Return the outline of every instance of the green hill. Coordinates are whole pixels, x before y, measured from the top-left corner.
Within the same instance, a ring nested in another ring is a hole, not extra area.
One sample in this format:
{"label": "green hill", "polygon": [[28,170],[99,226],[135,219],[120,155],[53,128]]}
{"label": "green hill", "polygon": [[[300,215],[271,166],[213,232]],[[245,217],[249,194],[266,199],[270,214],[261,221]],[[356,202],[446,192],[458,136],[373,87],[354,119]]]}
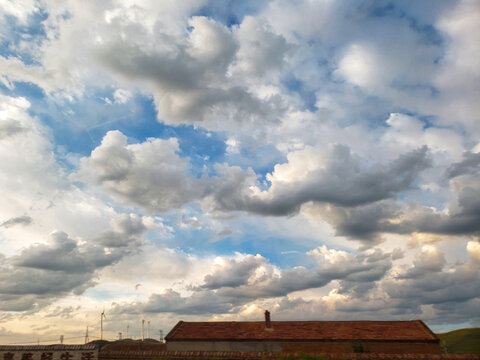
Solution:
{"label": "green hill", "polygon": [[472,328],[468,329],[464,329],[456,330],[450,332],[438,334],[437,335],[441,342],[443,349],[448,353],[459,353],[480,354],[480,328]]}

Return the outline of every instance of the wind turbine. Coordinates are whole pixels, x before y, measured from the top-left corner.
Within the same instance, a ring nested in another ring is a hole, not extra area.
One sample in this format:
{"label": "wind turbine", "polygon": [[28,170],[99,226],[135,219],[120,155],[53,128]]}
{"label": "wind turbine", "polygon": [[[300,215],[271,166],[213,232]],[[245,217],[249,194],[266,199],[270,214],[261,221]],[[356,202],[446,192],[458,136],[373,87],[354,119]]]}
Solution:
{"label": "wind turbine", "polygon": [[106,319],[105,310],[103,310],[100,316],[101,323],[100,330],[100,340],[103,340],[103,319],[107,320]]}
{"label": "wind turbine", "polygon": [[85,343],[86,345],[89,341],[89,327],[87,324],[86,328],[85,339]]}

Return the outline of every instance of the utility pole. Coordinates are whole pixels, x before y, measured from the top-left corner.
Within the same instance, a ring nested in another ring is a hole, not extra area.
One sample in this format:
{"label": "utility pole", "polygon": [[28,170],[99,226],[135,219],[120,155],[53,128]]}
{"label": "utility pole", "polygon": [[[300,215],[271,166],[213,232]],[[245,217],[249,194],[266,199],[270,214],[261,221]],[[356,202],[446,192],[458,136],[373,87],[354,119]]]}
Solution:
{"label": "utility pole", "polygon": [[120,340],[122,340],[122,332],[120,332],[118,333],[119,339]]}
{"label": "utility pole", "polygon": [[126,331],[126,337],[128,340],[129,336],[129,324],[127,324]]}
{"label": "utility pole", "polygon": [[148,319],[147,324],[147,338],[150,339],[150,322]]}
{"label": "utility pole", "polygon": [[106,320],[106,316],[104,310],[103,310],[100,316],[101,323],[100,330],[100,340],[103,340],[103,321],[104,317]]}
{"label": "utility pole", "polygon": [[85,338],[85,343],[86,345],[89,341],[89,335],[88,330],[89,326],[87,325],[86,329]]}
{"label": "utility pole", "polygon": [[142,341],[144,341],[144,325],[145,321],[146,320],[142,319],[141,335]]}
{"label": "utility pole", "polygon": [[160,342],[163,342],[163,330],[159,330],[159,338]]}
{"label": "utility pole", "polygon": [[60,335],[60,344],[63,344],[64,339],[64,335]]}

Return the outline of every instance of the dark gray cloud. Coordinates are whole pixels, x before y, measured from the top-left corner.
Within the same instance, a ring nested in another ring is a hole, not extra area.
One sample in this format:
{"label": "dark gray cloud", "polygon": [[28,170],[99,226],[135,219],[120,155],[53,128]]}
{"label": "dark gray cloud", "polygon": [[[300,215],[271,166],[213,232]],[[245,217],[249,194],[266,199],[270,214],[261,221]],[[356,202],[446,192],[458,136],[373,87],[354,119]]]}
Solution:
{"label": "dark gray cloud", "polygon": [[141,243],[141,237],[146,229],[141,219],[134,215],[120,215],[112,221],[112,230],[106,231],[96,239],[80,244],[70,238],[63,232],[56,232],[51,235],[51,242],[47,244],[35,244],[23,250],[19,255],[7,258],[0,254],[0,309],[7,311],[23,311],[39,309],[49,304],[54,299],[72,293],[79,295],[94,285],[98,270],[116,263],[128,254],[134,253]]}
{"label": "dark gray cloud", "polygon": [[456,324],[469,322],[477,328],[480,323],[480,297],[476,297],[465,301],[457,302],[447,302],[439,304],[434,304],[433,307],[436,311],[437,317],[430,320],[431,323],[436,324]]}
{"label": "dark gray cloud", "polygon": [[[139,205],[151,212],[163,212],[180,207],[190,202],[208,199],[207,204],[212,210],[225,212],[234,211],[244,211],[255,214],[281,216],[298,212],[302,204],[312,201],[337,205],[337,209],[331,210],[329,216],[339,224],[337,231],[340,236],[354,234],[361,239],[371,239],[376,232],[375,222],[379,217],[388,215],[395,210],[393,204],[385,202],[366,208],[358,207],[387,199],[394,198],[401,192],[412,188],[419,173],[430,165],[428,149],[425,147],[400,156],[386,166],[366,167],[360,159],[352,155],[348,147],[341,145],[333,146],[324,165],[310,172],[303,179],[286,182],[275,180],[275,170],[270,188],[261,195],[252,194],[251,188],[258,186],[256,173],[250,169],[244,170],[237,166],[216,165],[217,176],[196,178],[191,175],[189,160],[177,156],[178,146],[176,139],[163,140],[159,139],[152,139],[140,144],[127,145],[126,137],[118,130],[106,133],[101,145],[94,150],[89,158],[82,158],[82,168],[74,177],[79,180],[92,182],[101,186],[111,193],[131,203]],[[298,165],[292,159],[287,165],[294,169]],[[359,210],[347,210],[341,211],[340,207],[350,208],[357,207]]]}
{"label": "dark gray cloud", "polygon": [[274,33],[271,28],[264,23],[259,21],[253,17],[246,17],[236,31],[237,38],[240,40],[240,47],[236,58],[234,70],[239,71],[243,76],[266,77],[271,72],[281,68],[284,64],[284,58],[288,49],[291,47],[286,41],[284,37]]}
{"label": "dark gray cloud", "polygon": [[228,313],[235,307],[243,302],[239,299],[227,299],[217,295],[215,291],[209,290],[202,290],[198,289],[190,295],[183,296],[178,292],[172,289],[168,289],[159,294],[153,293],[145,303],[138,302],[130,303],[115,303],[111,313],[122,315],[133,315],[149,313],[156,313],[160,314],[169,313],[185,315],[194,315],[217,314]]}
{"label": "dark gray cloud", "polygon": [[74,314],[79,312],[81,310],[81,306],[75,306],[77,307],[70,306],[62,307],[58,306],[52,310],[47,314],[43,316],[48,317],[53,317],[57,318],[58,317],[67,319],[71,318]]}
{"label": "dark gray cloud", "polygon": [[393,253],[384,253],[379,250],[354,256],[345,252],[339,252],[320,247],[309,253],[319,264],[311,269],[300,266],[290,269],[277,270],[262,257],[249,255],[242,259],[229,259],[214,266],[212,272],[204,277],[204,283],[200,286],[191,288],[192,294],[184,297],[171,289],[162,294],[153,294],[146,304],[130,305],[148,312],[169,312],[189,314],[203,314],[228,313],[236,307],[259,299],[285,296],[295,291],[322,287],[334,280],[342,280],[360,286],[366,286],[382,279],[391,268]]}
{"label": "dark gray cloud", "polygon": [[69,238],[68,235],[62,232],[57,232],[52,235],[52,245],[46,245],[42,244],[34,245],[24,250],[14,261],[14,265],[24,267],[42,270],[59,271],[65,274],[91,274],[97,269],[111,264],[119,260],[124,254],[120,251],[105,253],[102,247],[94,245],[88,245],[81,247],[78,246],[77,242]]}
{"label": "dark gray cloud", "polygon": [[177,154],[179,148],[177,140],[173,138],[165,140],[161,139],[150,139],[143,143],[130,145],[127,144],[127,137],[118,131],[110,131],[105,135],[100,146],[93,150],[90,157],[82,159],[82,167],[74,178],[103,186],[107,191],[128,202],[139,205],[150,212],[163,212],[180,207],[190,202],[203,197],[207,187],[204,179],[197,179],[189,173],[190,167],[188,159],[182,158]]}
{"label": "dark gray cloud", "polygon": [[480,297],[480,281],[478,278],[478,269],[467,265],[459,268],[455,268],[454,271],[426,271],[421,274],[417,273],[414,277],[410,277],[401,281],[394,280],[383,283],[382,286],[390,298],[413,304],[440,304],[454,302],[461,302]]}
{"label": "dark gray cloud", "polygon": [[[479,304],[480,292],[479,266],[474,263],[452,264],[447,262],[443,253],[433,245],[423,246],[421,251],[417,254],[411,266],[396,268],[386,277],[374,283],[370,282],[362,283],[344,280],[340,281],[340,287],[336,293],[342,296],[335,299],[334,305],[325,299],[313,300],[306,300],[299,298],[283,298],[276,309],[277,316],[285,318],[292,316],[296,318],[315,318],[321,314],[322,319],[357,319],[377,319],[381,317],[393,319],[403,319],[407,317],[420,317],[430,323],[443,324],[455,324],[467,321],[479,322],[480,318],[480,313],[475,306]],[[328,307],[329,311],[325,312]]]}
{"label": "dark gray cloud", "polygon": [[463,160],[457,163],[450,165],[446,171],[446,176],[451,179],[460,175],[467,174],[474,174],[480,171],[480,153],[475,153],[467,152],[463,154]]}
{"label": "dark gray cloud", "polygon": [[397,272],[395,276],[382,282],[382,289],[396,305],[398,307],[418,309],[423,305],[431,305],[436,309],[440,309],[449,304],[457,304],[470,301],[476,299],[480,296],[480,287],[479,270],[478,266],[473,263],[456,264],[456,265],[447,263],[443,252],[433,245],[426,245],[422,249],[416,256],[412,265],[408,268]]}
{"label": "dark gray cloud", "polygon": [[372,169],[361,165],[360,160],[353,156],[348,147],[341,145],[335,145],[325,166],[310,172],[306,178],[301,181],[294,181],[286,183],[273,183],[266,197],[251,195],[245,190],[247,176],[231,176],[236,182],[225,181],[215,193],[215,206],[216,210],[229,211],[242,210],[247,212],[265,215],[283,216],[297,212],[302,204],[312,201],[334,204],[340,206],[350,207],[372,203],[381,200],[395,197],[401,192],[411,188],[420,172],[431,165],[427,148],[425,147],[400,156],[386,167],[378,166]]}
{"label": "dark gray cloud", "polygon": [[[318,268],[308,269],[300,267],[292,269],[274,270],[268,263],[262,262],[243,261],[239,259],[224,262],[225,274],[220,271],[221,263],[204,280],[211,288],[202,287],[190,288],[191,295],[183,295],[171,289],[161,294],[153,294],[146,303],[135,303],[116,306],[115,311],[124,314],[137,314],[142,312],[193,315],[228,314],[240,311],[244,305],[261,302],[270,298],[276,298],[274,317],[279,320],[298,319],[348,320],[388,318],[401,320],[406,318],[419,317],[431,323],[459,323],[463,321],[480,321],[480,314],[477,308],[480,291],[479,268],[475,263],[453,264],[447,262],[443,253],[434,245],[426,245],[418,252],[410,267],[401,266],[390,273],[392,260],[403,256],[398,250],[388,253],[378,250],[365,252],[354,255],[321,247],[309,253],[318,260]],[[312,280],[314,276],[338,279],[341,286],[327,296],[313,300],[307,300],[289,293],[304,287],[292,285],[296,282],[308,286],[318,286]],[[214,288],[215,278],[218,277],[218,288]],[[234,281],[227,280],[230,274]],[[274,289],[284,289],[283,293]]]}
{"label": "dark gray cloud", "polygon": [[313,216],[318,217],[327,222],[335,229],[335,235],[348,237],[354,240],[360,240],[366,245],[372,245],[381,241],[381,233],[384,229],[385,222],[398,216],[402,212],[402,208],[393,201],[389,199],[380,201],[370,204],[350,208],[318,203],[308,210]]}
{"label": "dark gray cloud", "polygon": [[290,269],[285,269],[278,273],[272,272],[265,272],[263,276],[250,280],[246,283],[233,287],[223,287],[217,290],[217,294],[230,299],[244,299],[248,301],[258,298],[265,298],[283,296],[296,291],[322,287],[334,280],[343,280],[358,283],[368,283],[377,281],[383,278],[392,266],[391,254],[385,254],[378,250],[370,254],[359,254],[355,256],[347,253],[328,250],[323,246],[308,253],[318,261],[318,265],[311,269],[300,266]]}
{"label": "dark gray cloud", "polygon": [[166,312],[184,314],[217,314],[226,313],[230,311],[234,305],[232,301],[218,295],[214,292],[208,290],[195,292],[191,296],[183,297],[177,292],[170,289],[162,294],[155,294],[151,295],[148,301],[143,308],[144,312],[158,313],[162,313]]}
{"label": "dark gray cloud", "polygon": [[[23,260],[17,257],[15,258],[6,258],[0,255],[0,302],[1,310],[8,311],[24,311],[38,309],[49,304],[54,298],[63,296],[71,292],[78,294],[83,293],[86,289],[94,284],[91,272],[64,272],[59,269],[59,261],[53,266],[49,266],[44,263],[51,261],[55,262],[54,258],[38,259],[38,264],[31,263],[30,265],[34,266],[38,265],[38,268],[25,267],[18,264]],[[54,268],[57,270],[50,270],[47,268]],[[72,269],[69,265],[67,270]]]}
{"label": "dark gray cloud", "polygon": [[[221,24],[204,17],[194,17],[189,19],[189,31],[186,38],[179,38],[157,29],[154,36],[156,42],[163,45],[155,46],[144,43],[139,43],[139,39],[151,39],[147,29],[137,24],[131,28],[124,26],[131,21],[126,14],[119,15],[109,25],[125,34],[124,38],[114,36],[106,37],[102,46],[93,48],[92,56],[96,63],[122,80],[147,84],[153,93],[159,119],[169,124],[196,123],[207,127],[214,126],[217,118],[242,123],[273,121],[283,112],[285,107],[278,96],[263,99],[250,92],[241,82],[237,84],[233,79],[227,80],[227,72],[230,65],[238,65],[249,64],[249,58],[246,58],[244,46],[239,59],[235,62],[239,44],[233,33]],[[283,38],[271,34],[270,52],[279,56],[276,60],[281,62],[286,46]],[[263,62],[272,62],[269,58],[257,60],[254,71],[261,69]]]}
{"label": "dark gray cloud", "polygon": [[[261,195],[252,194],[250,189],[257,186],[257,175],[250,169],[244,170],[239,167],[216,164],[217,176],[196,178],[191,175],[188,160],[177,156],[178,144],[175,139],[163,140],[157,139],[138,144],[128,145],[125,136],[116,130],[106,134],[101,145],[93,151],[90,157],[82,159],[82,167],[75,177],[84,181],[91,181],[102,186],[108,191],[131,203],[139,205],[152,212],[163,212],[180,207],[192,201],[209,199],[206,205],[217,212],[244,211],[257,214],[283,216],[297,212],[304,203],[313,201],[318,204],[317,213],[334,227],[337,235],[363,241],[371,245],[380,241],[379,233],[388,229],[388,221],[401,213],[401,208],[391,200],[401,192],[412,188],[419,173],[431,165],[426,147],[401,155],[386,166],[368,167],[345,146],[339,145],[333,147],[322,165],[308,173],[303,179],[286,182],[276,180],[276,169],[272,175],[271,187]],[[127,236],[122,239],[110,231],[101,235],[99,239],[106,246],[122,246],[130,241]],[[298,158],[293,158],[286,165],[296,171]]]}
{"label": "dark gray cloud", "polygon": [[139,246],[141,241],[141,236],[147,229],[143,222],[141,217],[133,214],[121,214],[112,220],[112,224],[113,230],[109,230],[102,233],[94,240],[101,245],[110,248],[132,247]]}
{"label": "dark gray cloud", "polygon": [[403,205],[392,200],[385,200],[361,206],[353,207],[336,206],[327,204],[316,204],[308,210],[311,215],[328,222],[335,230],[337,236],[346,236],[352,239],[363,241],[364,245],[371,245],[381,241],[381,233],[388,233],[404,234],[421,233],[456,235],[476,235],[480,233],[480,175],[465,174],[457,176],[451,180],[451,188],[456,198],[448,206],[448,212],[441,211],[412,202]]}
{"label": "dark gray cloud", "polygon": [[5,294],[1,293],[0,296],[0,309],[5,312],[9,312],[10,311],[15,312],[26,311],[34,308],[43,303],[44,305],[48,299],[42,299],[42,297],[37,295],[13,294]]}
{"label": "dark gray cloud", "polygon": [[403,209],[402,221],[390,222],[383,222],[381,231],[405,234],[416,232],[457,235],[476,234],[480,233],[480,175],[463,175],[452,180],[452,187],[455,194],[456,198],[449,206],[448,214],[438,212],[431,208],[414,205]]}
{"label": "dark gray cloud", "polygon": [[31,224],[33,220],[30,216],[25,215],[23,216],[22,216],[11,218],[1,223],[0,222],[0,227],[3,227],[8,228],[17,225],[23,225],[25,226]]}

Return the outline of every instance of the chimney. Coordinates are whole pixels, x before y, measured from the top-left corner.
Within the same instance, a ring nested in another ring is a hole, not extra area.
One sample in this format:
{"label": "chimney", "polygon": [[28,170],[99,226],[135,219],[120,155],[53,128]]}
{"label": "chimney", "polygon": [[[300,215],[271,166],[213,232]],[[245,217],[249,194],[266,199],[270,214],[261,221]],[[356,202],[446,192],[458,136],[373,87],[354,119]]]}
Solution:
{"label": "chimney", "polygon": [[270,329],[272,328],[271,324],[270,313],[268,310],[265,310],[265,327],[266,329]]}

